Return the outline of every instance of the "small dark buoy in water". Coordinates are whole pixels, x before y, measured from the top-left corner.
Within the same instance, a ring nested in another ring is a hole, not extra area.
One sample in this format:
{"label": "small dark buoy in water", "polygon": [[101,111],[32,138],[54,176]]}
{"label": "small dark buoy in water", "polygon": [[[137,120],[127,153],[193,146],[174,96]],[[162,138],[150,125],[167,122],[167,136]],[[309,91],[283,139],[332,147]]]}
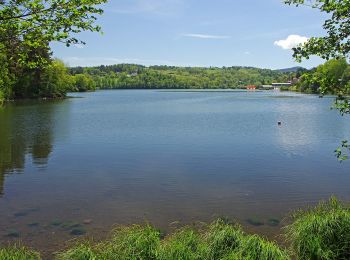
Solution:
{"label": "small dark buoy in water", "polygon": [[282,124],[282,122],[280,121],[278,121],[278,126],[281,126]]}

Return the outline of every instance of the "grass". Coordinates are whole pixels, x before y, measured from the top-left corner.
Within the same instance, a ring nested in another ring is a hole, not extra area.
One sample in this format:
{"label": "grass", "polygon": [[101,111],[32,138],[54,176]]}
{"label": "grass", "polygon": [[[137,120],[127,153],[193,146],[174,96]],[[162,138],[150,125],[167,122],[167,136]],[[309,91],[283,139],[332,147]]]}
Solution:
{"label": "grass", "polygon": [[311,208],[305,211],[298,211],[292,215],[292,224],[286,227],[288,240],[290,241],[291,247],[295,255],[299,259],[322,259],[326,260],[331,259],[350,259],[350,208],[337,200],[337,199],[333,197],[327,202],[322,202],[314,208]]}
{"label": "grass", "polygon": [[198,250],[199,252],[201,246],[199,234],[193,230],[189,228],[185,227],[177,231],[170,236],[166,237],[162,242],[161,246],[159,250],[159,256],[158,258],[163,260],[168,259],[198,259],[199,255]]}
{"label": "grass", "polygon": [[113,232],[110,239],[95,245],[88,243],[81,243],[66,251],[57,254],[57,259],[65,260],[121,259],[132,260],[130,259],[169,260],[214,259],[243,259],[280,260],[289,259],[286,251],[280,248],[274,243],[269,242],[255,235],[254,236],[245,234],[238,225],[220,219],[199,229],[191,227],[182,228],[176,231],[172,234],[162,239],[159,231],[148,225],[144,226],[135,225],[128,227],[120,227]]}
{"label": "grass", "polygon": [[39,253],[32,251],[23,247],[15,246],[11,246],[13,247],[0,248],[0,259],[3,260],[37,260],[41,259]]}
{"label": "grass", "polygon": [[[87,242],[80,242],[54,255],[57,260],[106,260],[110,259],[141,260],[194,260],[198,259],[211,260],[218,259],[227,260],[231,259],[266,260],[311,259],[329,260],[338,259],[350,259],[350,208],[332,197],[328,202],[323,202],[313,208],[291,214],[291,224],[285,228],[287,241],[290,245],[290,250],[279,247],[275,242],[271,242],[257,235],[246,234],[239,225],[224,219],[219,219],[211,223],[198,226],[189,226],[178,229],[169,235],[165,236],[158,230],[149,225],[141,226],[142,225],[123,226],[115,229],[107,240],[97,243]],[[40,259],[39,254],[21,247],[0,249],[0,260]],[[272,219],[271,224],[279,224],[278,220]]]}

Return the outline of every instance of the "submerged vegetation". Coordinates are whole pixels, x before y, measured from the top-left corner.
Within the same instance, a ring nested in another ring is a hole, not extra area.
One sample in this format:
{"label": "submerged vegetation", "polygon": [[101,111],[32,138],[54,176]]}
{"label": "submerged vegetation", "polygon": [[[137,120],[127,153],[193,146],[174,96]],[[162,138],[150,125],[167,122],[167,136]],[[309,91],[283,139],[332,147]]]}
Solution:
{"label": "submerged vegetation", "polygon": [[[321,202],[318,206],[305,210],[299,210],[291,215],[291,224],[285,227],[286,242],[291,247],[286,249],[257,235],[246,234],[238,224],[232,223],[225,219],[219,219],[209,224],[200,224],[181,228],[166,236],[150,225],[141,226],[137,225],[117,227],[107,240],[97,243],[89,241],[76,243],[70,248],[55,254],[55,258],[59,260],[84,260],[107,259],[158,259],[163,260],[172,259],[249,259],[254,260],[323,259],[327,260],[350,259],[350,208],[333,197],[327,202]],[[30,259],[40,259],[39,254],[24,248],[16,246],[0,249],[0,259],[11,259],[15,260]]]}

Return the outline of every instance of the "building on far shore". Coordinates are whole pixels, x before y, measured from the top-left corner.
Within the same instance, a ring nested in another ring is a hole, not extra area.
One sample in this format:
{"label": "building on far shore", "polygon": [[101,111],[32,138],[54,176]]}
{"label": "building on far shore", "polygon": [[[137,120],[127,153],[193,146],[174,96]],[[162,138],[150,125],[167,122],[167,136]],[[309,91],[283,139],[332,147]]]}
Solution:
{"label": "building on far shore", "polygon": [[260,87],[259,85],[259,89],[264,90],[272,90],[275,88],[271,85],[261,85]]}
{"label": "building on far shore", "polygon": [[247,90],[256,90],[257,87],[254,85],[249,85],[245,88],[247,88]]}
{"label": "building on far shore", "polygon": [[273,83],[271,84],[274,89],[280,89],[282,87],[288,87],[292,86],[292,83],[290,82],[286,82],[288,83]]}

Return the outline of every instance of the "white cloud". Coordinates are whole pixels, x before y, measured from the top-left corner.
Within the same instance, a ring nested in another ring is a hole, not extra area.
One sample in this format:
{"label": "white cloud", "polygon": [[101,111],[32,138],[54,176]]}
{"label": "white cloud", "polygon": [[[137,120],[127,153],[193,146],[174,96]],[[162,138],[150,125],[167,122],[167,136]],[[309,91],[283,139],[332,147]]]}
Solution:
{"label": "white cloud", "polygon": [[291,49],[298,46],[299,45],[304,43],[308,41],[308,38],[304,36],[296,35],[290,35],[284,40],[275,41],[274,44],[275,45],[287,50],[287,49]]}
{"label": "white cloud", "polygon": [[216,35],[200,34],[196,34],[190,33],[192,34],[184,34],[181,36],[186,37],[202,39],[227,39],[231,38],[230,36],[222,35]]}
{"label": "white cloud", "polygon": [[247,55],[251,55],[251,52],[249,51],[245,51],[244,54]]}

